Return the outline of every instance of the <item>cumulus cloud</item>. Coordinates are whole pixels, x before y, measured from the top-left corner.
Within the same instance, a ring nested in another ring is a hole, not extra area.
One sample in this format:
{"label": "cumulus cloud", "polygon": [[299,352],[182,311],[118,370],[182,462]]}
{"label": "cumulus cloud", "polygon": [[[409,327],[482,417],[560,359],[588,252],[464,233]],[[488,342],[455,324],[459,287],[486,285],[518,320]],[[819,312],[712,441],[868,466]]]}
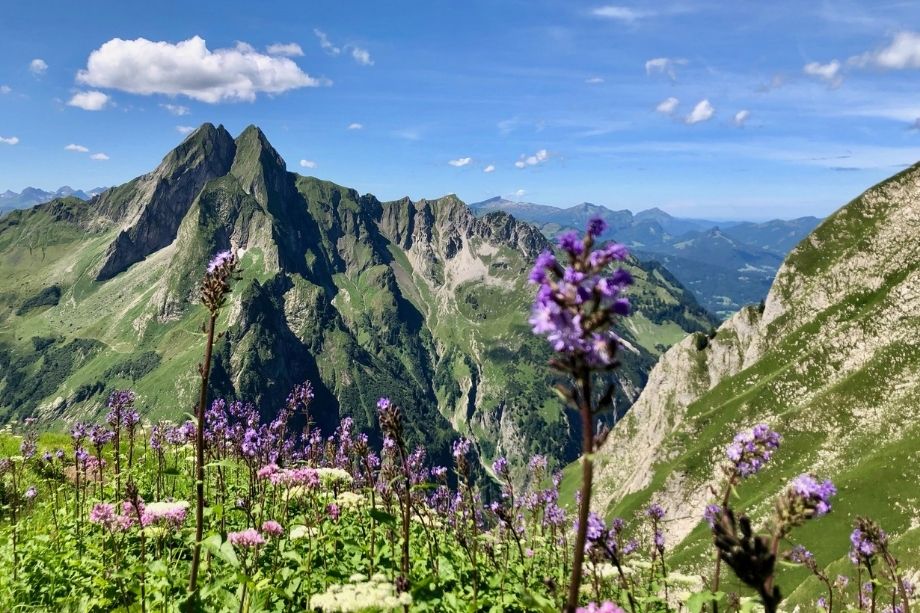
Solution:
{"label": "cumulus cloud", "polygon": [[351,53],[354,59],[358,64],[366,66],[371,66],[375,64],[371,57],[369,52],[365,49],[358,47],[353,47]]}
{"label": "cumulus cloud", "polygon": [[95,153],[90,155],[90,159],[100,161],[110,160],[109,156],[104,153],[99,152],[101,153]]}
{"label": "cumulus cloud", "polygon": [[616,5],[605,5],[594,9],[590,12],[594,16],[618,21],[626,23],[632,23],[643,18],[654,16],[657,13]]}
{"label": "cumulus cloud", "polygon": [[687,64],[687,60],[679,58],[674,58],[659,57],[645,61],[645,70],[647,75],[651,75],[657,73],[666,75],[672,80],[676,80],[676,71],[674,67]]}
{"label": "cumulus cloud", "polygon": [[696,104],[690,114],[686,116],[685,123],[689,124],[693,124],[709,120],[713,116],[715,109],[707,99],[704,99]]}
{"label": "cumulus cloud", "polygon": [[48,65],[43,59],[37,58],[31,61],[29,65],[29,69],[33,74],[37,76],[42,75],[47,71]]}
{"label": "cumulus cloud", "polygon": [[872,66],[879,68],[893,70],[908,69],[920,69],[920,34],[908,31],[904,31],[896,34],[890,44],[880,49],[857,56],[852,57],[847,61],[852,65],[861,67]]}
{"label": "cumulus cloud", "polygon": [[72,143],[65,146],[65,150],[75,152],[81,153],[85,153],[90,152],[88,148],[82,145]]}
{"label": "cumulus cloud", "polygon": [[360,130],[364,128],[363,124],[355,122],[351,123],[347,126],[347,130]]}
{"label": "cumulus cloud", "polygon": [[802,67],[805,74],[819,78],[825,81],[833,87],[839,86],[842,82],[842,76],[840,73],[841,65],[838,60],[833,60],[825,64],[817,62],[811,62]]}
{"label": "cumulus cloud", "polygon": [[541,149],[532,155],[526,156],[522,155],[520,159],[514,163],[517,168],[525,168],[529,166],[535,166],[545,163],[549,158],[549,152],[545,149]]}
{"label": "cumulus cloud", "polygon": [[489,164],[483,168],[483,172],[486,173],[490,173],[494,172],[496,168],[493,164]]}
{"label": "cumulus cloud", "polygon": [[299,165],[304,168],[307,168],[311,169],[316,168],[317,165],[315,161],[304,159],[299,160]]}
{"label": "cumulus cloud", "polygon": [[179,125],[175,127],[177,128],[176,129],[179,133],[184,135],[192,132],[196,129],[195,128],[191,126]]}
{"label": "cumulus cloud", "polygon": [[79,71],[77,77],[78,82],[97,87],[110,88],[143,95],[157,94],[182,95],[207,103],[217,103],[223,101],[253,101],[258,93],[275,94],[298,88],[325,85],[327,81],[314,78],[302,71],[298,65],[288,58],[261,54],[248,44],[240,42],[234,47],[211,51],[201,37],[195,36],[177,44],[140,38],[133,40],[112,39],[90,54],[86,69]]}
{"label": "cumulus cloud", "polygon": [[733,122],[735,126],[741,127],[745,124],[750,115],[750,111],[745,109],[739,111],[734,115]]}
{"label": "cumulus cloud", "polygon": [[458,159],[450,160],[448,164],[455,167],[461,167],[469,165],[472,161],[472,157],[463,157]]}
{"label": "cumulus cloud", "polygon": [[587,84],[600,84],[604,82],[604,79],[600,77],[590,77],[585,80],[586,85]]}
{"label": "cumulus cloud", "polygon": [[176,116],[182,116],[190,114],[190,109],[186,106],[170,104],[160,104],[160,107],[166,110],[170,113]]}
{"label": "cumulus cloud", "polygon": [[287,44],[276,43],[266,47],[266,51],[269,55],[291,57],[299,57],[305,55],[299,44],[295,43],[285,43]]}
{"label": "cumulus cloud", "polygon": [[0,94],[9,94],[12,90],[13,89],[9,86],[4,84],[5,85],[0,85]]}
{"label": "cumulus cloud", "polygon": [[0,136],[0,143],[11,145],[15,145],[20,142],[19,138],[15,136],[7,137]]}
{"label": "cumulus cloud", "polygon": [[526,194],[526,190],[522,189],[517,189],[513,194],[513,196],[518,197],[522,197]]}
{"label": "cumulus cloud", "polygon": [[677,108],[679,104],[679,99],[672,96],[659,103],[656,107],[657,112],[670,115],[674,113]]}
{"label": "cumulus cloud", "polygon": [[97,91],[88,91],[84,92],[77,92],[67,103],[68,105],[80,108],[89,111],[98,111],[104,109],[110,101],[110,97],[105,93]]}
{"label": "cumulus cloud", "polygon": [[322,31],[318,29],[314,29],[314,33],[319,40],[320,46],[323,50],[331,55],[337,55],[341,52],[340,48],[332,44],[327,35]]}

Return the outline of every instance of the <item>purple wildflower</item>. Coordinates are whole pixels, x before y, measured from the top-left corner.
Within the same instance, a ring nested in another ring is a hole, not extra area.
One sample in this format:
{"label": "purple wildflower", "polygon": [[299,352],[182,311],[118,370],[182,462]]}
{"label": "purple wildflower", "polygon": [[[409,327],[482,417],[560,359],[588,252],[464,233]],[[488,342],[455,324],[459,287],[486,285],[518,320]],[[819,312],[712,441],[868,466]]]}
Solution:
{"label": "purple wildflower", "polygon": [[503,477],[507,476],[508,472],[508,460],[504,457],[500,457],[494,461],[492,465],[492,468],[496,475]]}
{"label": "purple wildflower", "polygon": [[830,480],[819,482],[811,475],[806,473],[795,478],[791,484],[790,489],[802,502],[808,508],[814,510],[814,516],[819,517],[828,513],[831,509],[830,498],[836,494],[836,488]]}
{"label": "purple wildflower", "polygon": [[607,223],[602,217],[594,217],[589,220],[587,228],[587,233],[591,236],[596,238],[602,234],[607,228]]}
{"label": "purple wildflower", "polygon": [[207,273],[212,274],[219,268],[224,266],[227,264],[232,262],[234,258],[233,254],[230,250],[227,250],[216,253],[207,265]]}
{"label": "purple wildflower", "polygon": [[585,607],[580,607],[576,609],[576,613],[625,613],[622,608],[610,601],[606,601],[599,604],[592,602]]}
{"label": "purple wildflower", "polygon": [[276,537],[282,535],[284,532],[284,530],[280,523],[274,520],[266,520],[262,525],[262,533],[271,537]]}
{"label": "purple wildflower", "polygon": [[726,455],[733,465],[735,473],[743,478],[756,474],[771,459],[774,452],[779,446],[782,437],[776,432],[770,430],[766,424],[759,424],[751,430],[738,433],[726,451]]}
{"label": "purple wildflower", "polygon": [[250,548],[255,548],[262,545],[266,542],[260,533],[251,527],[242,531],[236,532],[230,532],[228,535],[228,539],[235,547]]}
{"label": "purple wildflower", "polygon": [[109,527],[111,526],[115,519],[114,506],[107,503],[96,503],[93,507],[89,515],[89,521],[92,523]]}
{"label": "purple wildflower", "polygon": [[653,503],[646,509],[645,514],[654,521],[658,521],[664,518],[665,512],[663,508],[657,503]]}
{"label": "purple wildflower", "polygon": [[722,507],[716,504],[708,504],[704,512],[704,519],[712,529],[717,522],[722,513]]}
{"label": "purple wildflower", "polygon": [[32,485],[25,491],[24,495],[25,499],[30,501],[34,499],[37,495],[37,491],[36,486]]}

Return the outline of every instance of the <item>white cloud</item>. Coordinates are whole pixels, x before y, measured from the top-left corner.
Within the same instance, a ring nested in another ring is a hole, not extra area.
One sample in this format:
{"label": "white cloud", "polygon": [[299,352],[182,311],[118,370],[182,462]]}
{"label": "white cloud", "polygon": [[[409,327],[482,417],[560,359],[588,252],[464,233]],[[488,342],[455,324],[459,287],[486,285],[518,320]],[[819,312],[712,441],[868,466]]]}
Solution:
{"label": "white cloud", "polygon": [[810,62],[803,67],[804,73],[810,76],[817,77],[825,81],[833,87],[839,86],[842,82],[842,75],[840,75],[841,63],[837,60],[833,60],[825,65],[818,62]]}
{"label": "white cloud", "polygon": [[873,66],[880,68],[897,70],[904,69],[920,69],[920,34],[908,31],[904,31],[895,35],[891,43],[887,46],[872,52],[868,52],[858,56],[851,57],[848,61],[851,65],[862,67]]}
{"label": "white cloud", "polygon": [[526,190],[522,189],[518,189],[512,194],[516,197],[522,197],[526,194]]}
{"label": "white cloud", "polygon": [[750,111],[745,109],[739,111],[734,115],[733,122],[735,126],[742,127],[750,116]]}
{"label": "white cloud", "polygon": [[359,47],[353,47],[351,52],[354,59],[358,64],[366,66],[371,66],[375,64],[371,57],[367,50]]}
{"label": "white cloud", "polygon": [[314,33],[320,41],[320,47],[325,51],[331,55],[338,55],[341,51],[341,49],[332,44],[328,37],[325,33],[318,29],[314,29]]}
{"label": "white cloud", "polygon": [[656,106],[656,111],[660,113],[667,114],[669,115],[674,113],[677,108],[679,104],[679,99],[673,96],[667,98]]}
{"label": "white cloud", "polygon": [[676,80],[676,72],[675,67],[679,65],[686,65],[688,60],[680,58],[674,58],[659,57],[645,61],[645,70],[647,75],[651,75],[655,73],[659,73],[667,75],[672,80]]}
{"label": "white cloud", "polygon": [[494,172],[496,168],[493,164],[489,164],[483,168],[483,172],[486,173],[490,173]]}
{"label": "white cloud", "polygon": [[549,158],[549,152],[545,149],[541,149],[532,155],[526,156],[522,155],[520,159],[514,163],[517,168],[524,168],[528,166],[536,166],[546,162]]}
{"label": "white cloud", "polygon": [[597,17],[611,19],[627,23],[631,23],[639,19],[653,16],[657,13],[639,10],[628,7],[616,5],[607,5],[592,9],[591,14]]}
{"label": "white cloud", "polygon": [[65,146],[65,150],[75,152],[81,153],[85,153],[90,152],[88,148],[82,145],[72,143]]}
{"label": "white cloud", "polygon": [[458,159],[450,160],[448,164],[455,167],[461,167],[469,165],[472,161],[472,157],[463,157]]}
{"label": "white cloud", "polygon": [[12,90],[11,86],[5,85],[0,85],[0,94],[9,94]]}
{"label": "white cloud", "polygon": [[688,124],[693,124],[709,120],[714,115],[714,108],[708,100],[709,99],[704,99],[695,105],[690,114],[686,116],[685,121]]}
{"label": "white cloud", "polygon": [[192,132],[196,129],[195,128],[191,126],[179,125],[176,128],[177,132],[184,135]]}
{"label": "white cloud", "polygon": [[299,44],[295,43],[287,43],[285,44],[277,43],[268,46],[265,51],[270,55],[292,57],[299,57],[305,55]]}
{"label": "white cloud", "polygon": [[15,136],[8,137],[4,137],[0,136],[0,142],[9,145],[15,145],[20,142],[19,138]]}
{"label": "white cloud", "polygon": [[304,168],[308,168],[311,169],[316,168],[317,165],[315,161],[304,159],[299,160],[299,165]]}
{"label": "white cloud", "polygon": [[275,94],[302,87],[312,87],[328,84],[328,81],[314,78],[303,72],[298,65],[288,58],[264,55],[245,43],[239,42],[232,48],[209,50],[204,39],[196,36],[176,44],[139,38],[134,40],[111,39],[89,55],[86,69],[78,72],[77,81],[88,85],[122,90],[131,93],[145,95],[155,94],[182,95],[208,103],[217,103],[223,101],[253,101],[260,92]]}
{"label": "white cloud", "polygon": [[35,76],[42,75],[47,71],[48,65],[43,59],[37,58],[31,61],[29,65],[29,69]]}
{"label": "white cloud", "polygon": [[98,111],[104,109],[110,101],[110,97],[102,92],[96,91],[88,91],[84,92],[77,92],[67,103],[68,105],[80,108],[89,111]]}
{"label": "white cloud", "polygon": [[604,79],[600,77],[590,77],[585,80],[586,85],[587,84],[600,84],[604,82]]}
{"label": "white cloud", "polygon": [[347,126],[347,130],[360,130],[364,128],[363,124],[355,122],[351,123]]}
{"label": "white cloud", "polygon": [[189,107],[181,105],[167,104],[160,104],[160,107],[166,110],[170,113],[176,116],[181,116],[188,115],[190,111]]}
{"label": "white cloud", "polygon": [[90,159],[100,161],[110,160],[109,156],[104,153],[99,152],[101,153],[95,153],[90,155]]}

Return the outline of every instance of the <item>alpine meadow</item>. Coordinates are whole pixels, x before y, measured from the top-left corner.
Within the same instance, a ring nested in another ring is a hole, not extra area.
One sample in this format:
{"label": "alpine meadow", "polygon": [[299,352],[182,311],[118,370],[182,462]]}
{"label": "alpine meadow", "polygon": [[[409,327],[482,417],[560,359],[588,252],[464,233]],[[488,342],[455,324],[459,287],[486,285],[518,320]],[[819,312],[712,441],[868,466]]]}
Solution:
{"label": "alpine meadow", "polygon": [[699,1],[391,3],[202,3],[182,6],[103,1],[92,10],[54,0],[8,7],[0,33],[0,612],[165,612],[907,613],[920,608],[920,303],[920,113],[914,87],[920,64],[920,6],[897,0],[722,6]]}

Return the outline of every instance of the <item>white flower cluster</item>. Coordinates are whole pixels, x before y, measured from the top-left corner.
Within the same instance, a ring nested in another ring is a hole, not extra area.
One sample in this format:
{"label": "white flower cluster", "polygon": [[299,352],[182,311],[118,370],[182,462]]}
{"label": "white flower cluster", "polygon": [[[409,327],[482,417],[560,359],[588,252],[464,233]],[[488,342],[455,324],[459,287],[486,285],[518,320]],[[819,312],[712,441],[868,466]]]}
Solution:
{"label": "white flower cluster", "polygon": [[350,577],[350,583],[342,585],[336,584],[330,586],[326,592],[312,596],[309,605],[311,609],[320,609],[326,612],[356,612],[389,611],[413,604],[411,594],[405,593],[397,594],[395,586],[387,581],[386,577],[380,574],[376,574],[369,579],[360,574]]}
{"label": "white flower cluster", "polygon": [[322,485],[326,487],[330,487],[334,485],[348,485],[352,483],[353,479],[349,473],[343,469],[337,468],[322,467],[316,469],[321,481]]}

